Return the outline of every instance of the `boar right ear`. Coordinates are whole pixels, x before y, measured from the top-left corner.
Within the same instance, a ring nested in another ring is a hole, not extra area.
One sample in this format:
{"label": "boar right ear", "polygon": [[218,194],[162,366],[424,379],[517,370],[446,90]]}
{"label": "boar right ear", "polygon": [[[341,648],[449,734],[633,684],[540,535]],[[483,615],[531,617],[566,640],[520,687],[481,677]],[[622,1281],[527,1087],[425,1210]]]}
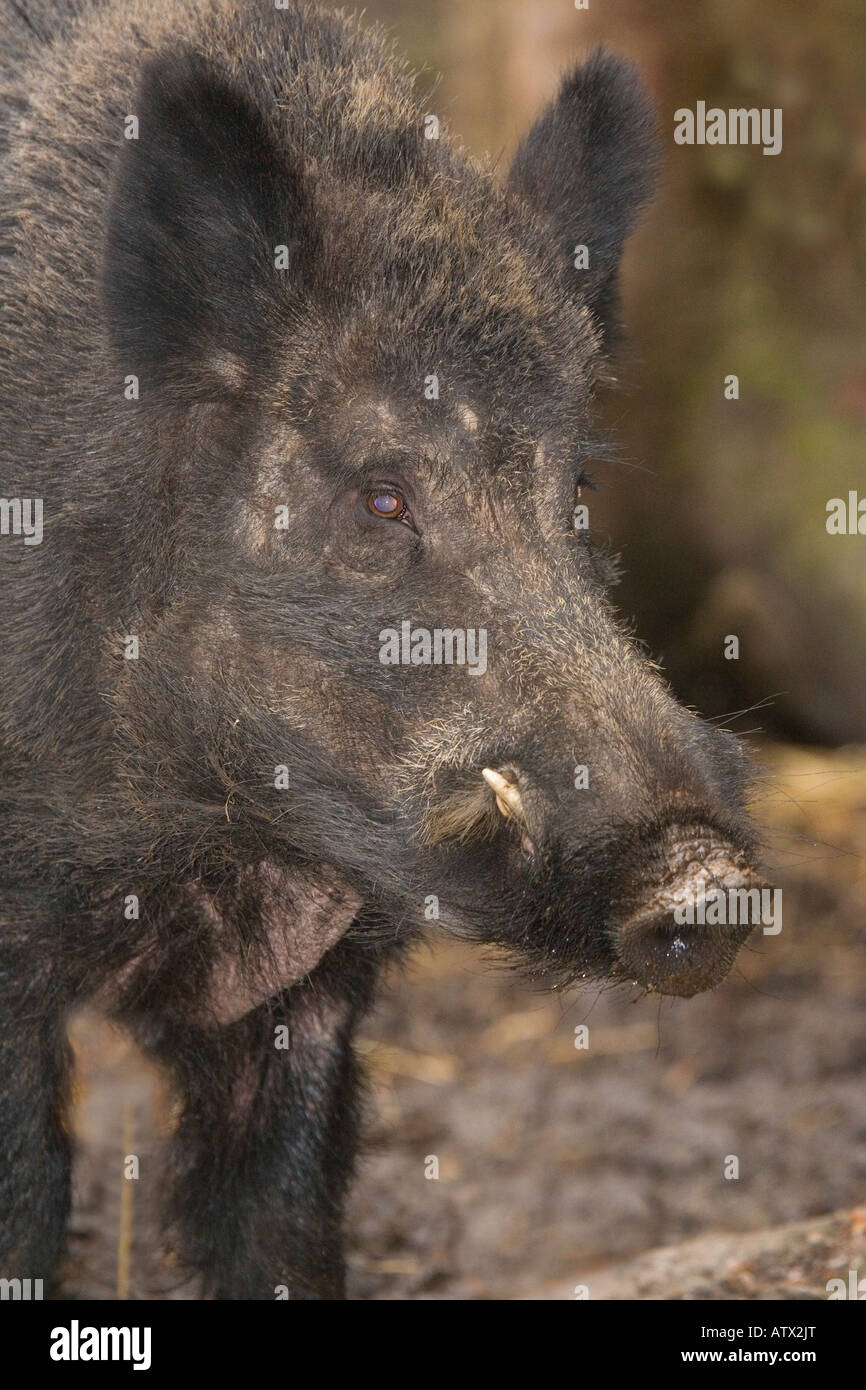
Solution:
{"label": "boar right ear", "polygon": [[[538,119],[517,150],[509,176],[509,185],[550,225],[556,253],[576,294],[581,294],[596,317],[606,339],[615,325],[617,302],[617,274],[623,244],[653,190],[658,156],[655,113],[633,65],[600,49],[564,79],[557,98]],[[588,262],[585,269],[575,269],[576,248],[586,246]]]}
{"label": "boar right ear", "polygon": [[137,138],[125,141],[111,192],[104,263],[104,291],[112,340],[125,371],[177,385],[194,394],[238,378],[238,370],[262,348],[261,303],[287,276],[276,269],[276,247],[286,246],[292,278],[299,262],[303,213],[300,186],[260,112],[199,56],[191,52],[154,57],[144,70],[134,108],[138,123]]}

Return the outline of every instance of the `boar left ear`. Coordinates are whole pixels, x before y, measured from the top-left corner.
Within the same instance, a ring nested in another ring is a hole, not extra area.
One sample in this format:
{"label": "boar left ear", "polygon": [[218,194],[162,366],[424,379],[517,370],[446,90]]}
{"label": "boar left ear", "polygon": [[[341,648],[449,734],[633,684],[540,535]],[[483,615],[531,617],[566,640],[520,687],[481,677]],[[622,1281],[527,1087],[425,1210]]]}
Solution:
{"label": "boar left ear", "polygon": [[[138,120],[137,138],[125,141],[115,173],[108,212],[103,287],[112,341],[124,370],[176,385],[188,393],[241,382],[245,366],[260,349],[262,304],[295,270],[302,259],[300,246],[304,216],[299,181],[257,107],[196,53],[157,54],[145,67],[133,108]],[[280,274],[275,264],[276,247],[285,245],[291,261],[289,276]]]}
{"label": "boar left ear", "polygon": [[[551,225],[556,255],[561,258],[565,275],[592,310],[607,340],[615,324],[617,305],[617,274],[623,244],[654,188],[658,154],[655,113],[633,65],[600,49],[563,80],[557,98],[538,119],[517,150],[509,176],[509,184]],[[576,247],[587,247],[587,268],[575,268]]]}
{"label": "boar left ear", "polygon": [[[292,987],[313,972],[325,954],[339,942],[351,926],[362,904],[361,896],[328,865],[320,865],[314,870],[294,871],[266,862],[241,871],[236,887],[238,911],[245,907],[256,923],[260,939],[258,952],[247,941],[245,954],[239,952],[237,943],[215,956],[207,999],[208,1010],[220,1025],[232,1024],[267,1000]],[[219,907],[199,895],[199,901],[207,901],[209,913],[219,918]]]}

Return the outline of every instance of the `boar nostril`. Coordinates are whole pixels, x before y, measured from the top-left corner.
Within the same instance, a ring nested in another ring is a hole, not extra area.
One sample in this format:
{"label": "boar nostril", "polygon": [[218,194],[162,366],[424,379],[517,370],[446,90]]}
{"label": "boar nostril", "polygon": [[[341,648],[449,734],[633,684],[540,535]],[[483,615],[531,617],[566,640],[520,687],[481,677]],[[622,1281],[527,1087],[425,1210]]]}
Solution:
{"label": "boar nostril", "polygon": [[622,971],[646,988],[660,993],[688,997],[719,984],[730,969],[739,948],[752,929],[751,923],[723,928],[680,925],[669,915],[657,915],[628,925],[620,935],[619,958]]}
{"label": "boar nostril", "polygon": [[684,919],[677,909],[696,904],[709,893],[724,895],[729,901],[739,903],[739,894],[762,886],[762,880],[743,853],[713,836],[669,831],[649,857],[656,872],[644,870],[636,880],[614,923],[614,943],[620,972],[650,989],[669,994],[689,996],[718,984],[732,966],[736,953],[757,922],[726,917],[718,924],[694,916]]}

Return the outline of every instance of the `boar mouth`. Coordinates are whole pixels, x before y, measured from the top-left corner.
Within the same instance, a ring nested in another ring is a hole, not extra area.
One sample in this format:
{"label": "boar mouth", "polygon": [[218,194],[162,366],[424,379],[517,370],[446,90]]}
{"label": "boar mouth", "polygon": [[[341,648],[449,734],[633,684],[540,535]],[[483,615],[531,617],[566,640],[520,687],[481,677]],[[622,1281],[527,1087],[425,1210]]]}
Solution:
{"label": "boar mouth", "polygon": [[[767,886],[753,866],[754,849],[747,823],[709,822],[699,812],[678,806],[676,819],[617,828],[611,823],[587,836],[580,850],[561,836],[537,838],[544,816],[528,816],[524,793],[525,778],[508,764],[483,768],[475,786],[459,783],[438,803],[435,829],[426,842],[472,850],[472,860],[495,876],[496,886],[484,910],[485,894],[462,905],[462,917],[471,934],[523,957],[532,978],[559,989],[593,977],[634,984],[650,992],[687,998],[721,983],[760,917],[760,890]],[[714,916],[705,906],[715,894],[748,911]],[[495,910],[499,921],[494,928],[486,912]]]}
{"label": "boar mouth", "polygon": [[498,810],[508,820],[516,822],[520,832],[520,846],[525,856],[532,859],[536,852],[535,844],[525,828],[526,818],[521,791],[516,773],[510,767],[500,771],[485,767],[482,771],[482,776],[494,792]]}
{"label": "boar mouth", "polygon": [[500,769],[482,768],[480,782],[476,770],[468,780],[459,779],[454,787],[436,799],[432,808],[425,816],[420,831],[419,840],[426,846],[445,844],[460,846],[494,840],[503,828],[503,818],[511,830],[525,860],[534,860],[537,846],[528,833],[525,810],[517,773],[508,766]]}

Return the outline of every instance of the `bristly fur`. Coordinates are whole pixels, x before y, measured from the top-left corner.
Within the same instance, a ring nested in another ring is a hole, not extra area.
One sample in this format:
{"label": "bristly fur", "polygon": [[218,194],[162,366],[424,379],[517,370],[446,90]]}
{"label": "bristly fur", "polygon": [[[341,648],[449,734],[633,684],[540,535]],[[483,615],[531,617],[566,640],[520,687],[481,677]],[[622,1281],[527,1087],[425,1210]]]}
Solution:
{"label": "bristly fur", "polygon": [[[217,1298],[336,1297],[342,1293],[341,1213],[358,1137],[358,1076],[350,1040],[381,970],[425,928],[432,898],[442,926],[515,951],[548,983],[616,969],[608,922],[624,886],[640,883],[673,816],[714,824],[740,843],[743,774],[734,742],[682,711],[619,624],[604,591],[610,570],[571,524],[574,497],[595,446],[590,404],[614,323],[620,249],[650,191],[654,153],[651,111],[631,65],[601,54],[575,70],[522,145],[505,186],[447,135],[425,139],[425,108],[382,32],[299,2],[278,10],[270,0],[0,0],[0,472],[6,497],[44,500],[43,543],[0,536],[0,856],[0,1274],[48,1278],[62,1249],[68,1197],[66,1015],[86,999],[105,1007],[169,1070],[182,1101],[168,1214],[179,1257]],[[487,632],[488,671],[380,662],[380,633],[404,623]],[[508,765],[520,776],[533,859],[499,812],[479,772]],[[379,520],[364,501],[379,488],[399,490],[409,522]],[[574,795],[573,768],[592,763],[590,790]],[[574,269],[574,244],[589,245],[590,273]]]}

